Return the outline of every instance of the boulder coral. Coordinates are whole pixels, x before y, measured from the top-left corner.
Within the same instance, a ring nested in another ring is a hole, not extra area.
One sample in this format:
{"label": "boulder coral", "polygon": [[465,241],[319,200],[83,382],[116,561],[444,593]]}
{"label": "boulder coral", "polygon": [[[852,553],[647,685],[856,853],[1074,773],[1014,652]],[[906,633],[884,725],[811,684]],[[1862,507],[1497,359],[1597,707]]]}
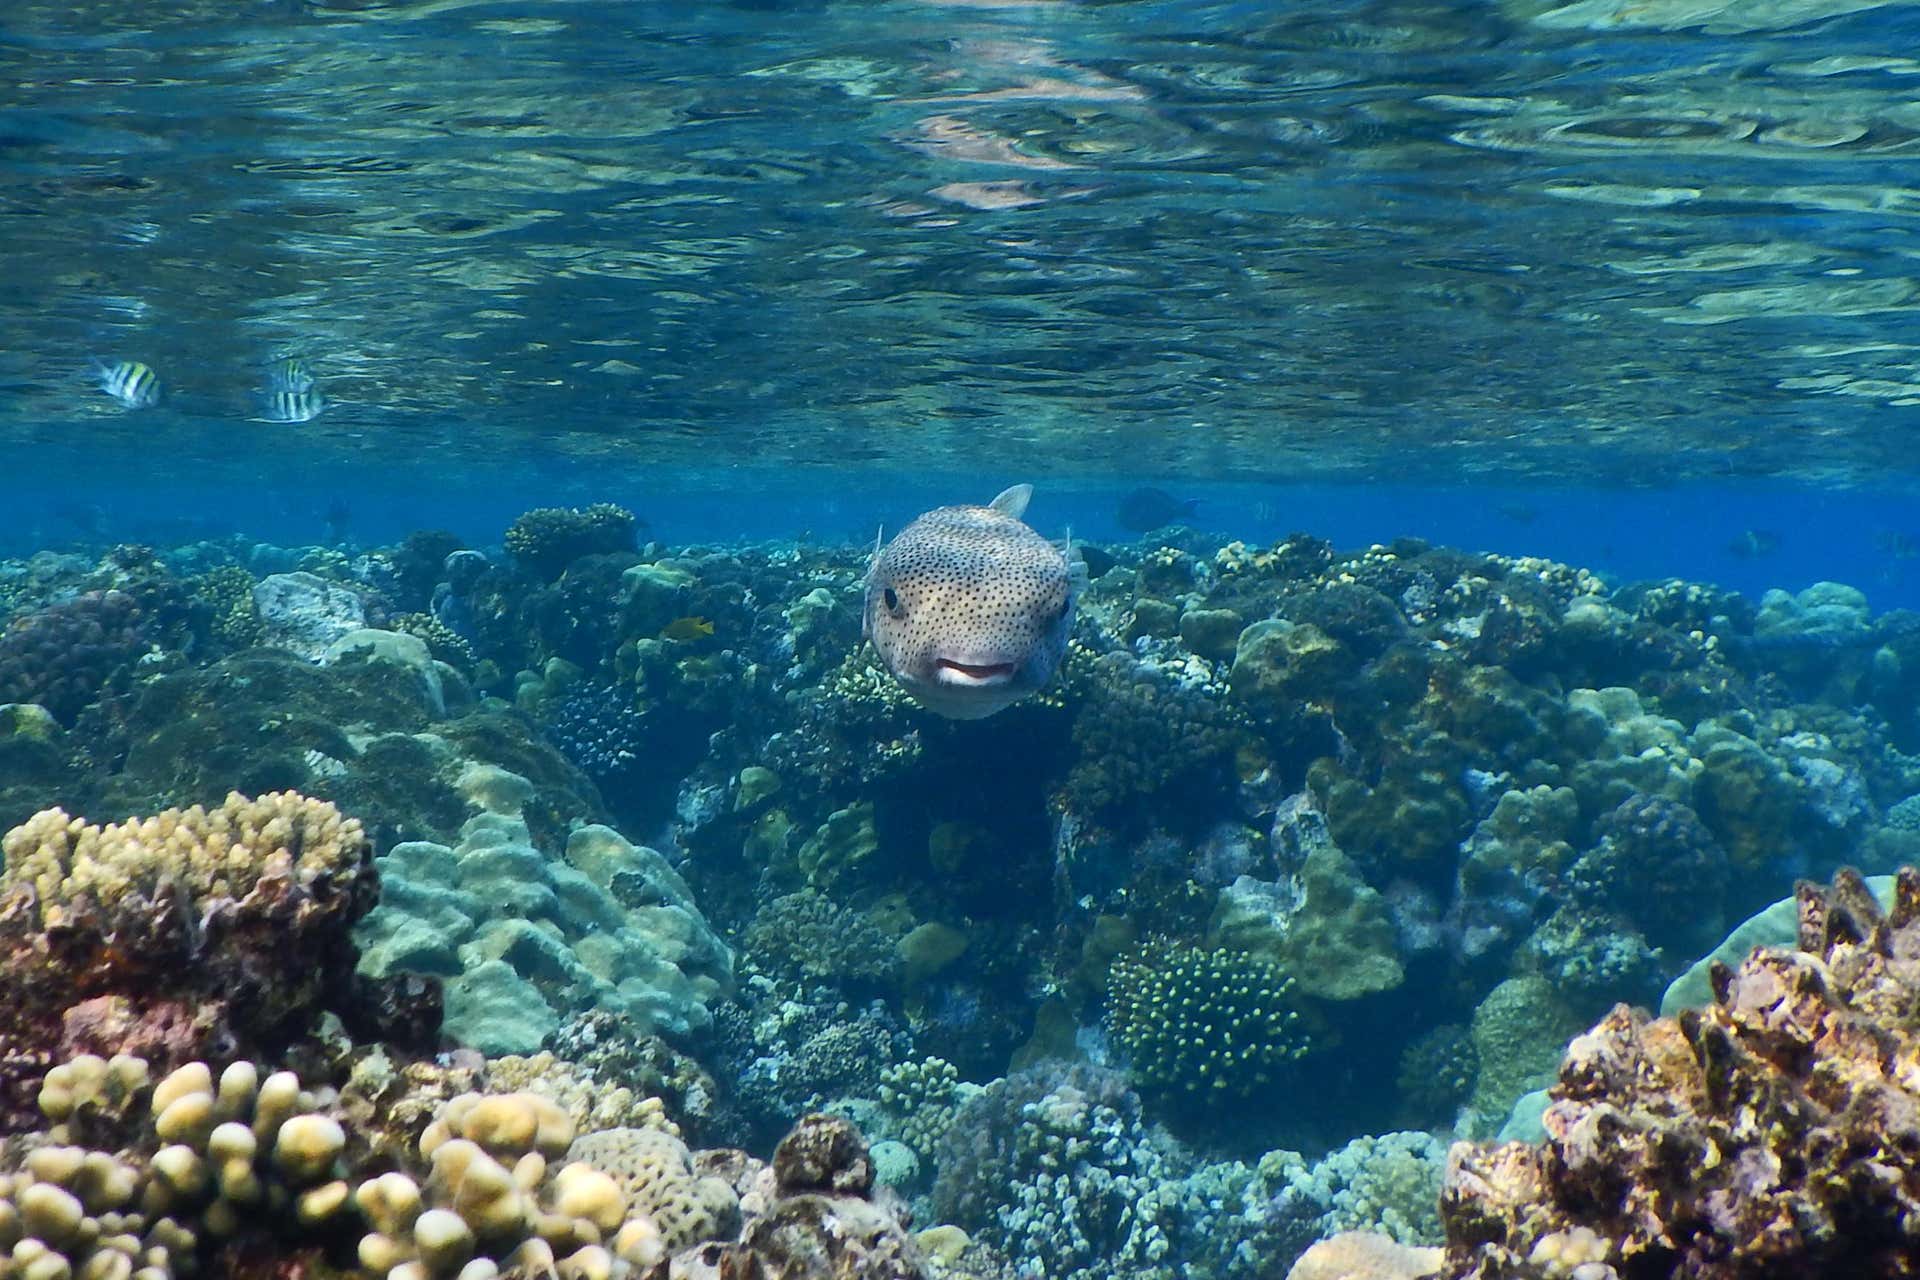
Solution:
{"label": "boulder coral", "polygon": [[94,591],[16,620],[0,637],[0,703],[35,703],[46,707],[54,717],[66,723],[97,696],[110,679],[149,647],[148,623],[136,597],[122,590]]}

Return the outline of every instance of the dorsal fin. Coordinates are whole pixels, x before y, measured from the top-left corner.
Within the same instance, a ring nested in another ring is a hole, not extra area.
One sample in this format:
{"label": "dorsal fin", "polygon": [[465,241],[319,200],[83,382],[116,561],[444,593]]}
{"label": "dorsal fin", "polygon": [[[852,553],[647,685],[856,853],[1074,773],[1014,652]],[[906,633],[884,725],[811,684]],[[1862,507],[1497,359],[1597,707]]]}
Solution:
{"label": "dorsal fin", "polygon": [[1068,565],[1070,580],[1075,591],[1084,591],[1090,581],[1090,569],[1083,555],[1074,541],[1070,525],[1064,539],[1062,550]]}
{"label": "dorsal fin", "polygon": [[996,496],[988,505],[990,509],[1017,520],[1022,518],[1032,496],[1033,488],[1031,484],[1022,483],[1009,487]]}

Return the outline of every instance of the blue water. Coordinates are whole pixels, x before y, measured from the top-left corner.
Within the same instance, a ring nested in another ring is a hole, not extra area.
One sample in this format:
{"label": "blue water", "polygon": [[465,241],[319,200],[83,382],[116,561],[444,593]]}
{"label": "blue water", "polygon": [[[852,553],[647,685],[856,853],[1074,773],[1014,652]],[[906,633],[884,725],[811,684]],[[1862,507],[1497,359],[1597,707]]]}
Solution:
{"label": "blue water", "polygon": [[[1146,535],[1119,525],[1116,506],[1132,484],[1008,468],[909,473],[875,467],[852,472],[676,468],[667,476],[617,466],[581,470],[562,461],[514,468],[473,464],[452,472],[402,459],[381,466],[225,467],[218,476],[154,485],[137,469],[107,481],[114,462],[58,464],[22,453],[16,466],[46,478],[14,507],[14,520],[0,532],[0,555],[128,541],[164,543],[237,534],[256,541],[377,546],[420,528],[445,528],[476,546],[492,545],[512,518],[532,506],[619,501],[647,521],[646,536],[671,544],[803,538],[813,543],[867,545],[930,507],[956,501],[983,501],[1012,482],[1036,483],[1035,524],[1050,533],[1121,545]],[[1920,562],[1888,540],[1920,528],[1913,491],[1879,487],[1833,490],[1781,480],[1693,481],[1660,488],[1545,487],[1503,483],[1413,485],[1393,480],[1254,485],[1138,476],[1201,504],[1187,524],[1258,547],[1303,530],[1349,549],[1408,536],[1473,550],[1544,557],[1591,569],[1618,585],[1677,577],[1724,586],[1758,598],[1771,587],[1797,591],[1817,581],[1844,582],[1864,590],[1875,610],[1920,609]]]}
{"label": "blue water", "polygon": [[[799,1114],[833,1106],[861,1124],[920,1224],[962,1223],[989,1249],[980,1274],[1056,1280],[1277,1280],[1308,1244],[1350,1226],[1436,1244],[1446,1144],[1530,1129],[1565,1044],[1617,1000],[1641,1003],[1799,877],[1920,861],[1920,628],[1920,538],[1920,2],[1858,0],[715,0],[9,0],[0,31],[0,831],[54,804],[96,822],[290,788],[366,822],[385,889],[373,917],[315,916],[324,981],[263,1037],[202,966],[167,955],[110,995],[213,1011],[142,1051],[278,1059],[316,1048],[320,998],[373,1050],[473,1071],[479,1054],[558,1052],[601,1098],[655,1096],[693,1144],[767,1153]],[[897,583],[864,555],[928,511],[1024,484],[1033,530],[1107,551],[1119,567],[1078,591],[1065,557],[1021,533],[1019,572],[980,572],[964,545],[900,557]],[[36,1124],[37,1063],[127,1033],[56,974],[14,984],[47,1006],[0,1016],[0,1137]],[[1027,679],[1047,691],[977,721],[913,703],[914,682]],[[446,1021],[370,1006],[395,972],[444,980]],[[6,965],[69,955],[99,923],[83,902],[71,939],[0,937]],[[1122,524],[1142,486],[1197,505],[1171,529]],[[156,857],[155,911],[225,892]],[[246,1244],[295,1269],[309,1244],[248,1221]],[[1686,1175],[1710,1180],[1765,1163],[1731,1147]],[[161,934],[110,930],[103,969]],[[285,410],[287,361],[311,373],[315,397]],[[117,402],[134,363],[157,403]]]}
{"label": "blue water", "polygon": [[[170,483],[237,454],[277,467],[437,462],[450,478],[485,460],[596,470],[621,459],[663,474],[737,465],[1276,481],[1422,476],[1440,485],[1785,476],[1825,486],[1882,484],[1912,471],[1912,193],[1900,183],[1920,150],[1908,96],[1920,19],[1904,4],[1829,16],[1816,6],[1446,5],[1359,0],[1295,11],[1262,4],[898,3],[872,5],[279,3],[262,5],[16,4],[2,34],[22,67],[3,144],[13,268],[0,284],[0,434],[18,445],[77,445],[141,460]],[[298,427],[255,422],[265,364],[290,354],[309,360],[332,407]],[[161,407],[130,416],[90,386],[88,359],[147,361],[169,388]]]}

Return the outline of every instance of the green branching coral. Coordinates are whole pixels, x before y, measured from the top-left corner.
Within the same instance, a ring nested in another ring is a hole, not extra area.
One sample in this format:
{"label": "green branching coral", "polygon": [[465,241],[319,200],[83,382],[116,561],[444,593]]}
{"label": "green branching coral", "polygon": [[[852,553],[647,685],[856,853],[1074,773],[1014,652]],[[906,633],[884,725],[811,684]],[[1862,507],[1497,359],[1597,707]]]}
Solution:
{"label": "green branching coral", "polygon": [[583,556],[635,550],[637,519],[631,511],[611,503],[600,503],[584,508],[536,508],[523,514],[511,523],[503,538],[506,549],[522,567],[546,581],[553,581],[573,561]]}
{"label": "green branching coral", "polygon": [[917,1061],[898,1063],[880,1071],[879,1099],[894,1137],[922,1157],[931,1160],[958,1117],[962,1107],[982,1091],[981,1086],[961,1081],[954,1065],[936,1056]]}
{"label": "green branching coral", "polygon": [[1146,942],[1134,955],[1115,962],[1109,973],[1109,1026],[1115,1042],[1130,1058],[1134,1079],[1142,1086],[1183,1092],[1190,1096],[1248,1094],[1271,1079],[1275,1071],[1309,1051],[1308,1037],[1295,1003],[1292,981],[1273,963],[1248,954],[1221,949],[1204,949],[1163,939]]}
{"label": "green branching coral", "polygon": [[439,618],[427,613],[407,613],[395,616],[389,624],[389,629],[414,636],[426,643],[433,657],[464,670],[470,670],[477,660],[477,655],[471,644],[462,636],[445,625]]}
{"label": "green branching coral", "polygon": [[236,650],[250,647],[259,642],[262,628],[253,592],[254,583],[251,573],[237,565],[225,565],[208,571],[193,584],[193,594],[208,605],[211,613],[210,629],[213,635],[227,647]]}

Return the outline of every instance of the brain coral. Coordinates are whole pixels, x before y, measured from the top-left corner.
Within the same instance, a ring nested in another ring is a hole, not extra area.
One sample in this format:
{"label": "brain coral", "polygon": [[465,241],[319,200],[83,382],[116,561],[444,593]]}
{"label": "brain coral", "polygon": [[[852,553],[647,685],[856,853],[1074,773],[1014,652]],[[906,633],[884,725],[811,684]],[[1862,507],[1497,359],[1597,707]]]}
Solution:
{"label": "brain coral", "polygon": [[1455,1146],[1441,1203],[1449,1241],[1447,1274],[1456,1280],[1546,1276],[1725,1278],[1909,1275],[1920,1249],[1920,1025],[1920,873],[1908,867],[1898,875],[1892,907],[1883,915],[1857,873],[1843,870],[1829,890],[1804,882],[1797,891],[1799,947],[1754,949],[1736,970],[1714,967],[1712,1004],[1654,1020],[1622,1004],[1570,1046],[1544,1117],[1545,1145]]}
{"label": "brain coral", "polygon": [[738,1215],[738,1199],[730,1185],[719,1177],[695,1175],[689,1150],[676,1136],[656,1128],[614,1128],[581,1135],[567,1152],[568,1157],[609,1175],[625,1196],[629,1213],[647,1216],[656,1225],[668,1251],[731,1233]]}

